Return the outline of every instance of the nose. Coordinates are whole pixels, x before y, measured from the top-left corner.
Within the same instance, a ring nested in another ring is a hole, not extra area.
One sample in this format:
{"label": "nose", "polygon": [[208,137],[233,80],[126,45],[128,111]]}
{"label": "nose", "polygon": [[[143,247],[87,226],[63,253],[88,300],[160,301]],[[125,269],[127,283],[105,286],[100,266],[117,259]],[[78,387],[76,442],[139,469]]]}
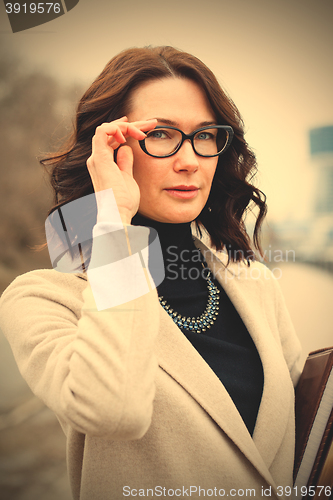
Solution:
{"label": "nose", "polygon": [[191,173],[196,171],[199,167],[200,163],[199,162],[199,157],[194,151],[190,140],[185,140],[182,145],[178,152],[174,156],[174,171],[187,171]]}

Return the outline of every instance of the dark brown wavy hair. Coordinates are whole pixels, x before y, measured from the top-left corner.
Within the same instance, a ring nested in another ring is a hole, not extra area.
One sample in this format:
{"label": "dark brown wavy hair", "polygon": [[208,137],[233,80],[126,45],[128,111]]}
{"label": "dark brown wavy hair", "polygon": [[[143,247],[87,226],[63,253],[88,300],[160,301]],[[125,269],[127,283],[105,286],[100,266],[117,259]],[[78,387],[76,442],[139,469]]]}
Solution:
{"label": "dark brown wavy hair", "polygon": [[[262,222],[266,212],[265,195],[250,182],[257,171],[255,156],[244,139],[244,125],[238,110],[233,102],[222,89],[212,71],[195,56],[169,46],[150,47],[132,48],[122,52],[111,60],[85,93],[78,104],[74,129],[63,149],[40,160],[41,164],[50,169],[51,182],[55,195],[55,203],[49,214],[63,205],[93,192],[93,186],[85,163],[91,154],[91,143],[96,127],[107,121],[112,121],[128,114],[131,108],[131,97],[135,89],[145,82],[168,77],[178,77],[190,79],[195,82],[203,89],[216,116],[219,124],[230,125],[234,131],[234,136],[231,146],[219,159],[210,194],[206,205],[196,220],[197,228],[204,227],[210,236],[212,244],[218,250],[226,249],[231,261],[254,260],[254,254],[250,238],[246,230],[244,219],[247,211],[258,208],[253,236],[254,247],[261,252],[259,235]],[[92,228],[97,218],[94,212],[91,222]]]}

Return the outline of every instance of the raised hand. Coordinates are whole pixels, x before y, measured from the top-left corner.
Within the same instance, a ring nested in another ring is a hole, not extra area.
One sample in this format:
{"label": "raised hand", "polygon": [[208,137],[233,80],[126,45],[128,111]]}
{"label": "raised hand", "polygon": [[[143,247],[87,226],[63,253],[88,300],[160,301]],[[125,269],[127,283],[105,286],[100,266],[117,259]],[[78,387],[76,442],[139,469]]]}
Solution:
{"label": "raised hand", "polygon": [[[121,146],[126,143],[127,138],[131,137],[137,140],[144,139],[145,135],[144,131],[152,130],[156,125],[156,120],[152,120],[140,121],[129,123],[127,116],[109,123],[105,123],[96,128],[95,134],[92,140],[92,153],[87,162],[87,167],[92,180],[97,199],[98,215],[98,221],[105,220],[108,216],[107,211],[103,205],[103,200],[102,191],[112,188],[123,223],[130,224],[132,218],[136,213],[139,207],[140,199],[140,192],[139,187],[133,177],[133,154],[131,148],[127,145]],[[114,153],[118,148],[116,163]],[[97,195],[100,191],[101,196]]]}

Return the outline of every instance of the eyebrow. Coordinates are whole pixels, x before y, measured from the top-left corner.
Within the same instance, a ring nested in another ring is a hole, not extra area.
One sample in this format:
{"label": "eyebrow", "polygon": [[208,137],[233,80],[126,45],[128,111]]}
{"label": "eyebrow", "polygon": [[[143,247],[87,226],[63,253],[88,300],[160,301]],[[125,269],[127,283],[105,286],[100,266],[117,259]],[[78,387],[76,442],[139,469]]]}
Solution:
{"label": "eyebrow", "polygon": [[[164,118],[154,117],[159,123],[163,123],[163,124],[172,126],[179,127],[179,123],[175,121],[168,119]],[[197,124],[196,128],[200,128],[205,126],[216,125],[217,125],[216,121],[204,121]]]}

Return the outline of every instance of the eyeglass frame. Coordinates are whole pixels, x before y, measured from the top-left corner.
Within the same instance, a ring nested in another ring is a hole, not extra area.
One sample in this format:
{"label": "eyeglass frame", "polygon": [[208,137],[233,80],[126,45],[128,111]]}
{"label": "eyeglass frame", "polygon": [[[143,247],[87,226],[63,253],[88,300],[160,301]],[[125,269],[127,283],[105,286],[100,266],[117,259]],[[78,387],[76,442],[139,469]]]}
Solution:
{"label": "eyeglass frame", "polygon": [[[226,151],[229,147],[232,141],[234,135],[234,131],[232,127],[227,125],[208,125],[200,128],[196,130],[190,134],[186,134],[181,130],[176,127],[163,125],[159,125],[149,132],[159,129],[170,129],[175,130],[181,133],[182,139],[174,151],[168,154],[164,155],[154,155],[148,152],[146,148],[145,142],[146,138],[138,141],[142,150],[148,155],[155,158],[166,158],[175,155],[179,151],[185,140],[190,140],[192,145],[193,150],[198,156],[208,158],[219,156]],[[211,155],[204,155],[197,152],[194,145],[194,138],[197,133],[210,128],[212,129],[214,128],[223,129],[228,132],[228,139],[223,149],[219,152],[215,154]]]}

